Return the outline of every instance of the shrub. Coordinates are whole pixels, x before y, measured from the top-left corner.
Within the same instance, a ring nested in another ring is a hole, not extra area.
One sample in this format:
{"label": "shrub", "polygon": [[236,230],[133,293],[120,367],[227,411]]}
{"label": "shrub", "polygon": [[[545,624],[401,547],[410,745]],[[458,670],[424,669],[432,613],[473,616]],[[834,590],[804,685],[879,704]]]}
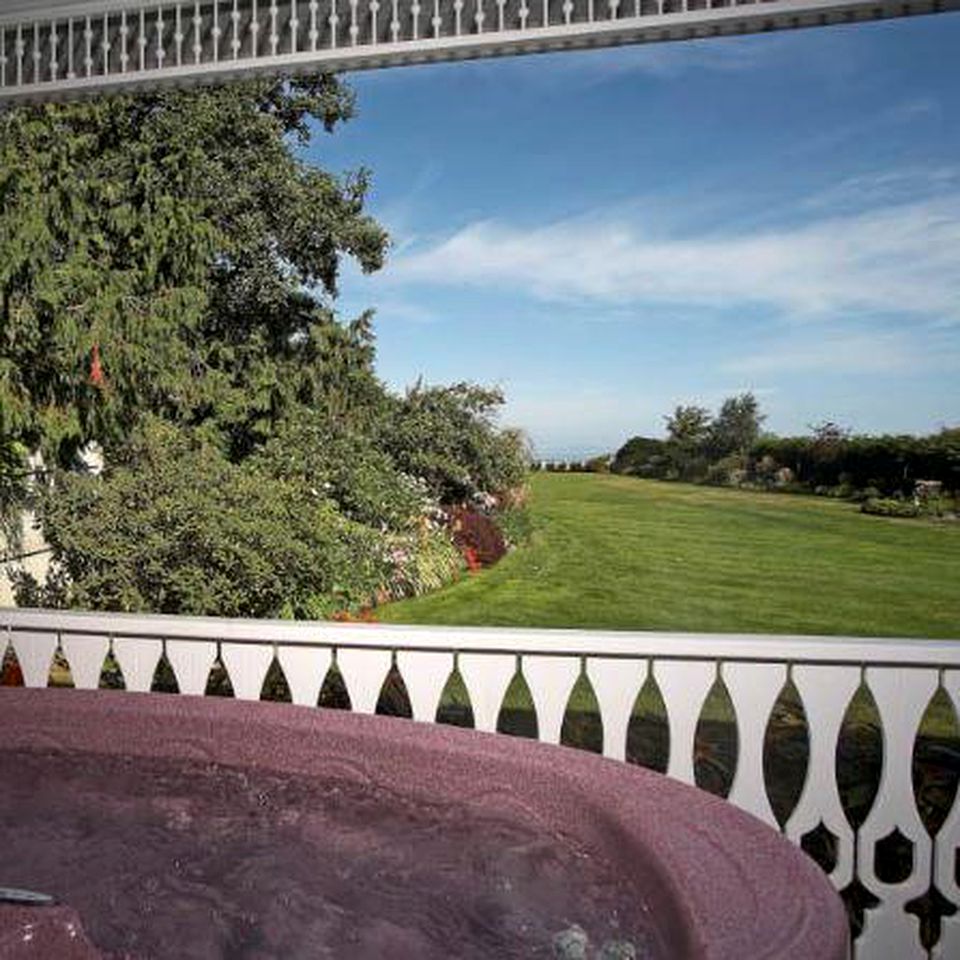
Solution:
{"label": "shrub", "polygon": [[233,465],[214,448],[194,442],[171,427],[152,428],[138,440],[135,462],[110,465],[101,476],[66,475],[40,499],[40,513],[58,564],[69,579],[69,604],[86,608],[205,615],[269,617],[280,615],[313,618],[368,602],[391,574],[381,533],[342,516],[333,500],[299,480],[270,477],[251,464]]}
{"label": "shrub", "polygon": [[899,500],[892,498],[870,498],[861,504],[860,509],[863,513],[885,517],[914,518],[920,515],[920,508],[912,502]]}
{"label": "shrub", "polygon": [[449,525],[453,541],[471,569],[493,565],[505,555],[507,549],[504,538],[495,521],[490,517],[477,511],[462,507],[453,507],[448,510]]}

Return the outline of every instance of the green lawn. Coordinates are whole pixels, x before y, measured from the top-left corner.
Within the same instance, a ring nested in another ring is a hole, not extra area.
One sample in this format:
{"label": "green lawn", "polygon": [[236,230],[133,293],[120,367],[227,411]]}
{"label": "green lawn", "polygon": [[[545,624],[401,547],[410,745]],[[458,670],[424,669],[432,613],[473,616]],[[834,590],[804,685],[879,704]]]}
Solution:
{"label": "green lawn", "polygon": [[385,622],[554,627],[909,636],[960,638],[960,527],[959,523],[886,519],[860,514],[853,504],[820,498],[756,493],[611,476],[538,474],[532,478],[530,505],[536,528],[532,541],[490,569],[436,594],[378,608],[377,617]]}

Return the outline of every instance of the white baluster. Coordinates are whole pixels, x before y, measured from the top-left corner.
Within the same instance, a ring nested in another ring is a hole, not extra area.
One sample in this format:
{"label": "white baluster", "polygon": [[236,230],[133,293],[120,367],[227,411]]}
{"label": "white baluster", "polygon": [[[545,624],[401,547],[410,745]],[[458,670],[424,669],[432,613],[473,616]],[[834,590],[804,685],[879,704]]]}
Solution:
{"label": "white baluster", "polygon": [[595,18],[594,13],[594,0],[587,0],[587,4],[588,22],[593,23]]}
{"label": "white baluster", "polygon": [[0,88],[7,86],[7,69],[8,59],[6,53],[6,28],[0,25]]}
{"label": "white baluster", "polygon": [[221,659],[229,675],[234,694],[237,699],[259,701],[267,672],[273,659],[274,652],[272,646],[265,644],[237,644],[225,642],[221,644]]}
{"label": "white baluster", "polygon": [[400,23],[399,19],[398,0],[392,0],[392,18],[390,27],[392,42],[396,43],[399,39]]}
{"label": "white baluster", "polygon": [[216,653],[216,643],[209,641],[166,640],[167,657],[176,676],[180,694],[196,695],[203,696]]}
{"label": "white baluster", "polygon": [[525,0],[520,0],[520,6],[518,11],[520,20],[520,29],[524,31],[527,27],[527,21],[529,17],[530,11]]}
{"label": "white baluster", "polygon": [[231,45],[232,57],[234,61],[238,60],[242,44],[240,38],[240,29],[239,25],[241,16],[238,6],[239,0],[233,0],[233,6],[231,14],[232,28],[232,36]]}
{"label": "white baluster", "polygon": [[516,669],[516,658],[508,654],[475,654],[465,653],[458,656],[458,666],[469,695],[474,718],[475,729],[495,733],[499,714],[507,689]]}
{"label": "white baluster", "polygon": [[359,35],[358,12],[358,6],[359,0],[349,0],[350,12],[350,25],[348,30],[351,46],[357,46]]}
{"label": "white baluster", "polygon": [[339,17],[337,13],[337,0],[331,0],[331,12],[328,18],[328,23],[331,33],[331,39],[330,44],[331,48],[337,48],[337,30],[339,22]]}
{"label": "white baluster", "polygon": [[299,32],[300,23],[297,14],[297,0],[290,0],[290,13],[289,28],[291,40],[290,50],[292,54],[298,52]]}
{"label": "white baluster", "polygon": [[454,14],[455,36],[460,37],[462,30],[462,13],[464,5],[463,0],[454,0],[453,6]]}
{"label": "white baluster", "polygon": [[202,49],[202,42],[201,31],[203,22],[200,10],[200,3],[196,2],[194,8],[194,15],[192,20],[194,39],[192,50],[194,55],[194,62],[197,66],[201,63]]}
{"label": "white baluster", "polygon": [[53,20],[50,24],[50,38],[49,42],[50,52],[50,71],[52,80],[57,80],[59,71],[58,54],[58,48],[59,42],[57,21]]}
{"label": "white baluster", "polygon": [[655,677],[662,694],[667,713],[670,737],[670,756],[667,774],[689,784],[695,784],[693,757],[696,727],[706,696],[716,677],[716,665],[710,661],[657,661],[654,665]]}
{"label": "white baluster", "polygon": [[542,26],[549,26],[549,0],[542,0]]}
{"label": "white baluster", "polygon": [[219,56],[220,42],[222,35],[222,30],[220,26],[219,17],[220,0],[213,0],[213,24],[211,29],[213,62],[219,62]]}
{"label": "white baluster", "polygon": [[421,651],[401,651],[397,653],[398,668],[403,677],[411,704],[413,719],[419,721],[434,722],[443,690],[453,668],[453,656],[447,652]]}
{"label": "white baluster", "polygon": [[477,33],[480,34],[483,32],[483,25],[485,17],[483,6],[483,0],[476,0],[476,11],[474,17]]}
{"label": "white baluster", "polygon": [[258,16],[257,4],[257,0],[252,0],[251,20],[249,29],[251,40],[251,57],[256,58],[258,55],[258,38],[260,27]]}
{"label": "white baluster", "polygon": [[373,714],[385,679],[390,669],[392,657],[390,651],[362,648],[337,648],[337,665],[344,678],[353,711],[357,712]]}
{"label": "white baluster", "polygon": [[603,727],[603,754],[610,758],[623,761],[626,757],[626,742],[630,718],[633,708],[647,672],[644,663],[627,660],[592,657],[587,660],[587,671],[598,700]]}
{"label": "white baluster", "polygon": [[580,658],[571,657],[524,656],[522,662],[522,672],[530,689],[537,715],[539,740],[549,743],[559,743],[565,711],[574,685],[580,672]]}
{"label": "white baluster", "polygon": [[125,689],[130,692],[149,692],[163,649],[162,641],[155,639],[131,638],[115,637],[113,645],[114,654],[123,675]]}
{"label": "white baluster", "polygon": [[56,633],[21,633],[14,631],[8,634],[8,639],[13,647],[23,675],[24,685],[28,687],[47,687],[52,660],[58,639]]}
{"label": "white baluster", "polygon": [[312,52],[316,52],[318,48],[319,33],[318,24],[318,18],[319,4],[318,0],[310,0],[309,8],[310,14],[310,29],[309,36]]}
{"label": "white baluster", "polygon": [[72,17],[67,20],[68,46],[68,63],[67,78],[71,80],[75,78],[74,57],[74,30],[73,19]]}
{"label": "white baluster", "polygon": [[574,3],[570,0],[565,0],[562,6],[562,10],[564,17],[564,22],[567,26],[571,25],[572,19],[572,14],[574,10]]}
{"label": "white baluster", "polygon": [[368,7],[371,22],[370,37],[370,45],[377,45],[379,41],[378,30],[378,14],[380,6],[379,0],[369,0]]}
{"label": "white baluster", "polygon": [[331,48],[337,48],[337,30],[339,22],[339,17],[337,13],[337,0],[331,0],[331,12],[328,18],[328,23],[331,33],[331,40],[330,44]]}
{"label": "white baluster", "polygon": [[293,703],[297,705],[315,707],[317,703],[322,685],[330,666],[332,656],[329,648],[314,648],[297,645],[280,645],[277,650],[277,656],[288,682]]}
{"label": "white baluster", "polygon": [[609,12],[609,18],[615,21],[618,17],[618,13],[620,2],[620,0],[608,0]]}
{"label": "white baluster", "polygon": [[836,752],[841,726],[848,706],[860,684],[861,674],[858,668],[827,665],[798,665],[793,668],[792,678],[804,707],[808,730],[809,755],[807,776],[797,805],[785,827],[785,834],[798,846],[804,835],[814,830],[821,822],[837,839],[837,862],[830,876],[837,888],[842,889],[852,881],[854,872],[854,833],[843,812],[836,779]]}
{"label": "white baluster", "polygon": [[439,39],[441,34],[442,21],[440,13],[440,0],[433,0],[433,7],[434,11],[431,23],[434,39]]}
{"label": "white baluster", "polygon": [[146,12],[141,8],[139,18],[139,33],[138,37],[139,57],[139,69],[142,73],[146,68],[146,52],[148,45],[148,41],[146,23]]}
{"label": "white baluster", "polygon": [[85,21],[84,39],[85,41],[85,56],[84,60],[85,76],[89,78],[92,74],[93,66],[92,47],[93,49],[93,32],[89,15]]}
{"label": "white baluster", "polygon": [[105,656],[109,648],[109,638],[105,636],[97,636],[62,634],[61,639],[61,646],[65,657],[69,663],[71,675],[76,689],[98,689]]}
{"label": "white baluster", "polygon": [[419,39],[419,19],[422,8],[417,0],[413,0],[410,10],[411,12],[411,23],[412,39],[415,40]]}
{"label": "white baluster", "polygon": [[121,72],[126,73],[128,69],[129,61],[128,43],[129,35],[129,28],[127,20],[127,10],[121,11],[121,23],[119,33],[121,46],[120,59]]}
{"label": "white baluster", "polygon": [[174,41],[176,65],[179,67],[183,65],[183,45],[185,40],[185,36],[183,31],[182,8],[181,4],[177,3],[175,7]]}
{"label": "white baluster", "polygon": [[496,2],[498,13],[498,31],[501,32],[505,29],[505,9],[506,0],[496,0]]}
{"label": "white baluster", "polygon": [[269,39],[271,55],[275,57],[278,52],[279,44],[280,40],[278,24],[279,10],[277,0],[271,0],[270,11],[270,32]]}
{"label": "white baluster", "polygon": [[736,769],[728,800],[777,829],[778,825],[767,795],[763,772],[763,753],[765,732],[773,706],[786,679],[786,667],[782,664],[760,664],[731,662],[723,666],[723,677],[735,711],[738,734],[738,756]]}
{"label": "white baluster", "polygon": [[[904,904],[927,891],[931,869],[931,842],[917,811],[912,788],[912,758],[916,734],[923,714],[939,682],[936,670],[867,667],[866,681],[875,699],[882,723],[884,746],[883,772],[876,801],[859,833],[859,869],[862,882],[882,900],[883,909],[870,912],[857,946],[859,955],[880,960],[922,960],[928,955],[919,942],[917,919],[904,920]],[[875,869],[876,842],[896,829],[914,844],[913,871],[903,883],[887,884],[878,879]]]}
{"label": "white baluster", "polygon": [[[944,822],[936,839],[934,870],[935,886],[954,905],[960,907],[960,886],[956,874],[956,865],[957,850],[960,846],[960,794],[958,794],[952,809]],[[940,939],[932,953],[933,960],[954,960],[960,956],[960,909],[954,916],[943,918]],[[943,684],[952,701],[954,709],[960,717],[960,670],[945,671]]]}
{"label": "white baluster", "polygon": [[40,38],[40,25],[39,21],[34,21],[33,28],[33,51],[32,55],[33,65],[33,79],[34,83],[40,83],[42,79],[42,56]]}
{"label": "white baluster", "polygon": [[164,29],[165,27],[162,14],[162,8],[158,6],[157,13],[157,18],[155,28],[156,42],[155,57],[158,69],[162,69],[164,60],[166,55],[164,40]]}
{"label": "white baluster", "polygon": [[101,47],[102,63],[102,74],[108,77],[110,70],[110,54],[112,46],[109,40],[109,15],[105,14],[103,20],[103,27]]}
{"label": "white baluster", "polygon": [[25,46],[22,33],[22,25],[18,23],[16,30],[16,37],[14,49],[16,60],[16,85],[20,87],[23,83],[23,59],[25,52]]}

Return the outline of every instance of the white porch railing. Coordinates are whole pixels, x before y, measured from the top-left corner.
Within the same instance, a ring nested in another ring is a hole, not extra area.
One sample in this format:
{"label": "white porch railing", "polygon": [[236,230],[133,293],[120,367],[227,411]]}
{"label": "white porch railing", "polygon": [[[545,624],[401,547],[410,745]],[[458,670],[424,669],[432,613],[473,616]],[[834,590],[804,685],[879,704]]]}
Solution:
{"label": "white porch railing", "polygon": [[0,7],[0,100],[47,98],[166,82],[177,83],[255,73],[321,69],[333,71],[629,43],[667,41],[863,21],[957,9],[959,0],[4,0]]}
{"label": "white porch railing", "polygon": [[[919,812],[913,784],[913,755],[922,718],[935,695],[941,706],[948,697],[954,719],[960,707],[960,641],[939,641],[414,627],[9,610],[0,610],[0,647],[12,645],[27,686],[47,686],[55,651],[67,658],[76,688],[97,688],[107,652],[112,652],[128,691],[149,691],[162,656],[173,670],[181,693],[203,694],[212,668],[219,659],[238,698],[258,699],[274,658],[283,670],[294,703],[313,707],[334,659],[355,710],[374,713],[385,678],[395,665],[403,678],[414,720],[433,721],[450,676],[457,669],[468,692],[476,728],[494,732],[510,681],[521,672],[533,700],[540,740],[558,743],[574,685],[586,676],[598,702],[605,756],[626,759],[628,730],[639,691],[655,683],[665,705],[669,734],[668,775],[694,783],[697,728],[709,690],[717,683],[724,685],[736,716],[738,747],[729,800],[776,827],[764,765],[765,736],[772,710],[790,680],[802,700],[810,756],[803,788],[782,829],[789,838],[810,850],[810,839],[826,839],[832,862],[822,864],[849,901],[864,902],[853,890],[872,893],[878,904],[865,910],[865,925],[853,944],[853,956],[865,960],[957,960],[960,949],[960,802],[952,795],[952,809],[931,836]],[[837,783],[837,748],[848,707],[862,684],[872,693],[882,732],[882,777],[866,818],[851,818]],[[895,870],[879,861],[877,846],[900,850]],[[955,751],[946,762],[948,775],[960,775]],[[918,916],[927,917],[924,947]]]}

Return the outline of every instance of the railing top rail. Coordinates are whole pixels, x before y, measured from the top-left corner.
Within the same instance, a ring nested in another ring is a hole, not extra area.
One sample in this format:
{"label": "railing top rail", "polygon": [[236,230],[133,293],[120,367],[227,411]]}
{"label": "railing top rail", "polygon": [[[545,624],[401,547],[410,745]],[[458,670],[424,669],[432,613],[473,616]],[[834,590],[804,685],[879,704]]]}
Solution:
{"label": "railing top rail", "polygon": [[745,634],[683,633],[655,631],[617,631],[449,626],[415,626],[384,624],[354,624],[320,621],[265,620],[24,609],[0,609],[0,631],[100,636],[316,646],[567,656],[596,656],[638,659],[739,661],[839,665],[960,668],[960,639],[950,640]]}

